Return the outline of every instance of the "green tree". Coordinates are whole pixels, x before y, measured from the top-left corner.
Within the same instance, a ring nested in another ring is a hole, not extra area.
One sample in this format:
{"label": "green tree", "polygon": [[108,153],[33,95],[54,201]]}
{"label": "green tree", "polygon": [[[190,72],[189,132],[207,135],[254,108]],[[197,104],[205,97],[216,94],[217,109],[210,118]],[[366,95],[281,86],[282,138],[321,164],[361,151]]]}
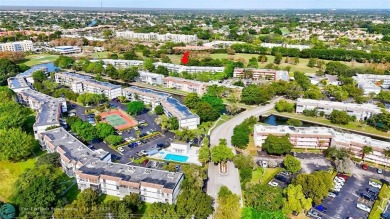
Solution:
{"label": "green tree", "polygon": [[99,123],[94,127],[96,127],[97,135],[100,139],[103,139],[110,135],[113,135],[115,132],[115,128],[110,125],[106,123],[101,122]]}
{"label": "green tree", "polygon": [[156,202],[158,203],[152,203],[149,207],[149,209],[148,214],[145,215],[146,217],[156,219],[168,219],[179,218],[179,216],[176,211],[175,209],[175,205],[171,205],[167,203],[162,203]]}
{"label": "green tree", "polygon": [[111,145],[115,145],[113,146],[120,144],[122,141],[123,140],[121,136],[115,135],[110,135],[106,137],[105,136],[104,140],[107,144]]}
{"label": "green tree", "polygon": [[210,104],[217,112],[221,113],[225,108],[225,106],[222,99],[221,99],[216,96],[212,96],[207,94],[202,96],[202,100]]}
{"label": "green tree", "polygon": [[241,214],[240,197],[232,193],[226,186],[222,186],[219,191],[217,200],[218,206],[215,213],[215,218],[220,219],[239,219],[241,216]]}
{"label": "green tree", "polygon": [[312,68],[316,66],[317,60],[313,58],[310,58],[307,66]]}
{"label": "green tree", "polygon": [[300,120],[296,119],[288,119],[286,123],[287,125],[291,126],[295,126],[297,127],[302,126],[302,122]]}
{"label": "green tree", "polygon": [[307,90],[311,85],[311,81],[310,80],[303,72],[297,72],[299,71],[295,72],[294,73],[294,78],[297,83],[301,86],[303,90]]}
{"label": "green tree", "polygon": [[20,70],[19,66],[15,63],[7,59],[0,58],[0,85],[6,85],[7,83],[7,79],[16,75]]}
{"label": "green tree", "polygon": [[234,155],[231,149],[226,146],[226,145],[221,144],[217,146],[214,146],[211,150],[211,160],[215,163],[224,163],[228,160],[229,160],[233,159]]}
{"label": "green tree", "polygon": [[277,136],[272,135],[268,135],[266,139],[262,145],[262,150],[265,150],[267,153],[272,154],[280,155],[285,154],[290,152],[293,147],[293,146],[288,137],[288,136],[277,137]]}
{"label": "green tree", "polygon": [[119,73],[117,69],[111,64],[108,64],[105,70],[105,72],[110,78],[115,79],[119,79]]}
{"label": "green tree", "polygon": [[341,124],[345,125],[349,123],[349,122],[353,120],[348,114],[347,112],[340,110],[342,111],[337,110],[333,110],[329,117],[330,122],[336,124]]}
{"label": "green tree", "polygon": [[85,141],[89,142],[94,139],[98,137],[96,130],[96,128],[92,125],[90,123],[81,121],[78,121],[71,125],[71,130],[77,133],[80,138]]}
{"label": "green tree", "polygon": [[349,67],[346,65],[342,63],[338,62],[330,61],[332,62],[328,62],[326,65],[325,73],[327,74],[336,75],[345,75]]}
{"label": "green tree", "polygon": [[248,86],[244,88],[243,88],[241,96],[241,101],[246,104],[250,105],[259,104],[263,104],[270,100],[271,99],[273,94],[270,91],[266,86],[261,86],[252,85],[252,84]]}
{"label": "green tree", "polygon": [[34,81],[35,82],[33,83],[38,82],[42,83],[45,80],[47,80],[47,77],[44,71],[35,71],[32,75]]}
{"label": "green tree", "polygon": [[188,94],[185,98],[184,103],[188,108],[192,109],[196,108],[199,102],[201,102],[201,101],[198,95],[196,94],[198,93],[192,93]]}
{"label": "green tree", "polygon": [[0,129],[0,160],[19,161],[23,159],[28,158],[38,146],[37,142],[32,135],[29,135],[25,132],[18,128],[9,128],[5,129]]}
{"label": "green tree", "polygon": [[332,188],[333,184],[333,179],[331,173],[330,173],[323,171],[319,171],[311,174],[299,174],[292,182],[293,185],[300,185],[302,186],[302,190],[305,195],[307,198],[311,198],[316,205],[320,204],[322,201],[322,199],[328,195],[328,191]]}
{"label": "green tree", "polygon": [[47,153],[49,154],[45,154],[39,157],[38,158],[35,164],[35,166],[46,165],[52,166],[55,167],[60,167],[60,155],[57,153]]}
{"label": "green tree", "polygon": [[287,155],[283,160],[283,164],[287,171],[289,171],[293,173],[298,173],[301,169],[301,164],[300,160],[299,160],[294,157],[290,155]]}
{"label": "green tree", "polygon": [[62,68],[66,69],[71,67],[74,63],[76,61],[72,58],[67,56],[64,56],[62,55],[58,57],[54,62],[55,65],[61,68]]}
{"label": "green tree", "polygon": [[275,109],[279,112],[294,112],[295,110],[295,104],[293,103],[291,103],[283,99],[275,103]]}
{"label": "green tree", "polygon": [[199,117],[202,123],[203,122],[213,121],[217,120],[220,115],[220,111],[219,113],[218,110],[214,108],[213,107],[210,103],[206,102],[201,102],[197,104],[195,109],[194,110]]}
{"label": "green tree", "polygon": [[127,112],[131,115],[137,115],[143,112],[145,108],[145,106],[143,102],[141,101],[133,101],[127,104]]}
{"label": "green tree", "polygon": [[276,53],[278,54],[275,54],[274,64],[280,64],[281,62],[283,57],[281,53]]}
{"label": "green tree", "polygon": [[284,189],[283,193],[285,197],[284,199],[283,197],[283,212],[286,214],[290,214],[293,212],[300,212],[304,211],[304,212],[310,209],[312,204],[312,199],[308,198],[305,198],[305,196],[302,191],[302,186],[300,185],[293,186],[295,185],[291,184],[286,188]]}
{"label": "green tree", "polygon": [[129,50],[131,51],[128,51],[123,54],[123,58],[126,60],[138,60],[139,58],[136,54],[134,50]]}
{"label": "green tree", "polygon": [[369,154],[373,153],[373,148],[371,146],[367,145],[365,145],[364,147],[363,145],[362,152],[362,160],[364,161],[365,156]]}
{"label": "green tree", "polygon": [[246,192],[244,194],[245,206],[247,206],[255,209],[259,211],[275,211],[281,208],[282,206],[283,201],[282,196],[282,191],[280,187],[273,187],[266,185],[257,184],[253,184],[248,187]]}
{"label": "green tree", "polygon": [[258,211],[256,210],[257,209],[245,207],[247,208],[243,208],[242,213],[241,219],[288,219],[288,218],[281,210],[275,211]]}
{"label": "green tree", "polygon": [[0,129],[17,128],[22,127],[25,123],[27,119],[27,117],[30,113],[31,112],[29,109],[18,104],[16,102],[3,100],[0,104]]}
{"label": "green tree", "polygon": [[212,205],[212,201],[213,203],[212,197],[211,197],[203,192],[199,189],[194,189],[196,190],[188,190],[184,191],[178,196],[176,205],[177,213],[182,216],[186,215],[186,216],[190,217],[194,216],[197,218],[207,218],[213,212]]}
{"label": "green tree", "polygon": [[158,66],[155,71],[155,73],[160,74],[166,76],[170,75],[169,74],[169,70],[164,66]]}
{"label": "green tree", "polygon": [[163,115],[164,114],[164,110],[162,106],[161,105],[157,105],[159,106],[156,106],[154,110],[155,114],[159,115]]}
{"label": "green tree", "polygon": [[179,127],[179,122],[177,118],[175,117],[170,117],[168,121],[170,131],[171,130],[177,130],[181,127]]}
{"label": "green tree", "polygon": [[112,38],[113,35],[113,31],[109,29],[103,31],[103,35],[104,39],[107,39],[105,40]]}
{"label": "green tree", "polygon": [[202,163],[205,164],[210,161],[210,149],[208,145],[204,145],[200,148],[198,156],[199,163],[200,162]]}
{"label": "green tree", "polygon": [[154,71],[155,68],[153,64],[153,60],[149,58],[148,58],[144,60],[144,64],[143,65],[144,69],[145,69],[151,72]]}
{"label": "green tree", "polygon": [[127,82],[135,81],[135,79],[139,77],[139,73],[137,68],[135,67],[130,67],[132,68],[127,68],[120,71],[119,74],[119,78],[124,81]]}

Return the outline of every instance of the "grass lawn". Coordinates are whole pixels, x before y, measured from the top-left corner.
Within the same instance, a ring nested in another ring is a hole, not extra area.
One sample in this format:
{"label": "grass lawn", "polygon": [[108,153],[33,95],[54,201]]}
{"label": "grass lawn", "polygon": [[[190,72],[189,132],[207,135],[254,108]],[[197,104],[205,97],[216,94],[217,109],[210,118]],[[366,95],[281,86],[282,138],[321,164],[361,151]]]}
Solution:
{"label": "grass lawn", "polygon": [[249,138],[249,142],[247,148],[245,150],[247,153],[253,156],[257,156],[257,153],[258,149],[255,145],[253,136],[250,135]]}
{"label": "grass lawn", "polygon": [[304,121],[314,123],[318,123],[319,125],[323,125],[338,129],[344,129],[352,131],[362,132],[362,134],[370,134],[378,137],[382,137],[390,139],[390,133],[385,132],[378,130],[373,127],[357,122],[350,122],[349,124],[345,125],[333,124],[327,119],[323,117],[310,117],[299,114],[282,112],[284,113],[277,112],[274,110],[272,110],[267,113],[282,116],[284,116],[288,118],[293,118]]}
{"label": "grass lawn", "polygon": [[120,200],[120,198],[118,197],[105,194],[101,194],[99,197],[99,202],[104,203],[105,203],[111,200]]}
{"label": "grass lawn", "polygon": [[[252,178],[251,182],[256,183],[260,183],[260,179],[261,180],[261,184],[266,184],[271,181],[274,177],[276,175],[283,169],[281,168],[264,168],[266,169],[260,168],[258,168],[252,172]],[[265,170],[264,176],[263,174],[263,170]]]}
{"label": "grass lawn", "polygon": [[[311,68],[307,66],[309,59],[300,58],[300,62],[297,65],[289,64],[284,63],[285,58],[283,58],[280,67],[283,68],[288,67],[286,66],[291,66],[291,69],[290,74],[291,74],[295,71],[301,71],[305,73],[314,73],[319,69],[317,68]],[[210,57],[214,59],[227,59],[234,58],[236,61],[241,58],[244,59],[247,63],[250,58],[254,57],[258,58],[259,54],[252,54],[236,53],[235,55],[231,55],[224,53],[218,53],[214,54],[210,54]],[[169,55],[169,57],[174,64],[180,64],[180,62],[182,55]],[[264,68],[265,65],[269,63],[273,63],[274,59],[274,56],[268,55],[267,56],[267,63],[259,63],[259,68]],[[363,67],[365,63],[349,62],[342,62],[345,64],[349,66],[359,67]],[[326,63],[330,61],[328,60],[324,60]]]}
{"label": "grass lawn", "polygon": [[97,59],[103,59],[108,58],[109,54],[112,54],[109,52],[95,52],[91,54],[92,58]]}
{"label": "grass lawn", "polygon": [[35,158],[31,158],[24,162],[20,162],[14,163],[6,161],[0,161],[0,201],[8,201],[13,191],[14,185],[20,175],[28,168],[32,168],[34,165],[36,160]]}
{"label": "grass lawn", "polygon": [[25,57],[26,61],[21,64],[26,64],[27,66],[31,66],[44,63],[53,62],[60,56],[56,55],[42,54],[39,54],[35,55],[30,55]]}
{"label": "grass lawn", "polygon": [[320,149],[310,149],[298,148],[294,148],[290,151],[295,152],[302,152],[317,153],[322,153]]}
{"label": "grass lawn", "polygon": [[68,202],[68,203],[72,203],[78,196],[78,195],[80,192],[80,191],[77,186],[77,183],[73,185],[67,192],[64,196]]}
{"label": "grass lawn", "polygon": [[385,209],[390,197],[390,189],[388,185],[384,184],[382,187],[378,196],[378,198],[375,202],[372,208],[372,210],[368,218],[371,219],[375,219],[380,218],[380,214],[384,211],[380,209]]}

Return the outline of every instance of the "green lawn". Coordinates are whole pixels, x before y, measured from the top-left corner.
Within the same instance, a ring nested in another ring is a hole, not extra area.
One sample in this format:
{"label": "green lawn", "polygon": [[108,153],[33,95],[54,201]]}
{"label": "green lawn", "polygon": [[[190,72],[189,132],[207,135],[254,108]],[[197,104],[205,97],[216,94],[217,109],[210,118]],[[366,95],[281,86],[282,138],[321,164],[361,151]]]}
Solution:
{"label": "green lawn", "polygon": [[372,210],[368,218],[371,219],[375,219],[380,218],[381,213],[384,212],[380,209],[384,209],[389,201],[390,195],[390,189],[388,185],[384,184],[382,187],[378,196],[378,198],[375,202],[372,208]]}
{"label": "green lawn", "polygon": [[111,54],[111,52],[95,52],[90,55],[95,59],[103,59],[108,58],[109,54]]}
{"label": "green lawn", "polygon": [[120,200],[120,198],[118,197],[105,194],[101,194],[99,197],[99,202],[105,203],[111,200]]}
{"label": "green lawn", "polygon": [[[285,58],[283,58],[282,62],[280,65],[280,67],[284,68],[291,65],[291,69],[290,73],[293,73],[295,71],[301,71],[307,73],[314,73],[319,69],[317,68],[311,68],[307,66],[309,59],[300,58],[300,62],[297,65],[289,64],[284,63]],[[247,63],[250,58],[254,57],[258,58],[259,54],[252,54],[236,53],[235,55],[231,55],[224,53],[218,53],[214,54],[210,54],[210,57],[214,59],[233,59],[237,61],[240,59],[244,59]],[[182,55],[169,55],[169,57],[174,64],[180,64],[180,62]],[[265,65],[269,63],[273,63],[274,59],[274,56],[268,55],[267,56],[267,63],[259,63],[259,68],[264,68]],[[359,67],[363,67],[365,63],[349,62],[342,62],[345,64],[349,66]],[[329,62],[329,60],[324,60],[325,62]]]}
{"label": "green lawn", "polygon": [[31,66],[44,63],[53,62],[58,58],[58,55],[40,54],[36,54],[38,55],[32,55],[26,56],[26,61],[21,64],[26,64],[27,66]]}
{"label": "green lawn", "polygon": [[24,162],[20,162],[14,163],[6,161],[0,161],[0,201],[8,201],[13,191],[14,185],[18,178],[27,168],[31,168],[34,166],[35,162],[35,158],[31,158]]}
{"label": "green lawn", "polygon": [[318,125],[323,125],[328,126],[334,128],[345,129],[347,130],[360,132],[363,134],[370,134],[379,137],[390,138],[390,133],[384,132],[377,129],[373,127],[357,122],[350,122],[349,124],[345,125],[333,124],[327,119],[323,117],[310,117],[299,114],[282,112],[284,113],[277,112],[274,110],[272,110],[267,113],[269,114],[273,114],[275,115],[284,116],[288,118],[294,118],[300,120],[320,124]]}
{"label": "green lawn", "polygon": [[68,202],[68,203],[72,203],[78,196],[78,195],[80,192],[80,190],[78,188],[77,183],[73,185],[67,192],[64,196]]}
{"label": "green lawn", "polygon": [[260,179],[261,180],[261,184],[266,184],[271,181],[274,177],[276,175],[283,169],[281,168],[265,168],[265,172],[263,177],[263,168],[258,168],[252,172],[252,178],[251,182],[256,183],[260,183]]}

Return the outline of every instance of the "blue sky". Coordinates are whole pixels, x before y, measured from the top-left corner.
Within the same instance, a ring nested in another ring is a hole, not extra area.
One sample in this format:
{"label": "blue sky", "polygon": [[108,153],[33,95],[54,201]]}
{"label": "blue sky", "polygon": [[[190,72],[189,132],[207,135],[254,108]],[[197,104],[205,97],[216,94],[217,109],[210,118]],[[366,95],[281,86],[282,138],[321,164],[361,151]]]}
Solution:
{"label": "blue sky", "polygon": [[344,8],[367,9],[371,8],[382,9],[390,9],[390,0],[0,0],[0,5],[7,6],[5,5],[14,6],[69,6],[92,7],[100,7],[100,2],[102,1],[104,7],[142,8],[219,8],[224,9],[228,8],[239,9],[243,8],[248,9],[259,9],[282,8]]}

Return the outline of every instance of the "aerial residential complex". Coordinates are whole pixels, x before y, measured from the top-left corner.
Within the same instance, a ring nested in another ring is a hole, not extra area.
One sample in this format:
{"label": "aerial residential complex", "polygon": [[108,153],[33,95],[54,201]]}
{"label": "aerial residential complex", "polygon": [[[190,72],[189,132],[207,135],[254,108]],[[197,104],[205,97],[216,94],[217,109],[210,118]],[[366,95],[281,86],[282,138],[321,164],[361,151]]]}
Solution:
{"label": "aerial residential complex", "polygon": [[33,42],[30,40],[25,40],[23,41],[12,42],[6,43],[1,43],[0,46],[0,51],[4,51],[19,52],[23,52],[32,51],[33,49]]}
{"label": "aerial residential complex", "polygon": [[319,113],[324,111],[325,115],[330,115],[333,110],[341,110],[347,112],[351,116],[355,116],[358,121],[363,121],[369,118],[373,115],[381,113],[381,109],[376,105],[370,104],[360,104],[350,103],[338,102],[319,100],[306,99],[298,98],[296,105],[296,113],[303,113],[304,110],[310,110],[317,109]]}
{"label": "aerial residential complex", "polygon": [[167,33],[168,34],[148,33],[136,33],[132,31],[130,31],[118,32],[120,31],[116,32],[116,37],[117,37],[134,40],[151,41],[156,41],[163,42],[170,41],[179,43],[180,42],[187,43],[196,42],[198,39],[196,35],[173,34]]}
{"label": "aerial residential complex", "polygon": [[95,61],[103,61],[105,65],[111,64],[112,65],[116,68],[126,68],[134,66],[138,67],[143,65],[143,61],[137,60],[125,60],[107,59],[103,59],[101,60],[91,60],[92,62]]}
{"label": "aerial residential complex", "polygon": [[164,109],[165,114],[169,117],[173,116],[177,118],[179,122],[179,127],[182,128],[192,129],[196,129],[200,122],[200,118],[195,114],[191,113],[189,109],[174,98],[172,98],[169,94],[148,89],[136,87],[135,85],[131,87],[125,88],[123,90],[123,96],[131,100],[140,100],[148,104],[151,104],[153,109],[158,105],[161,105]]}
{"label": "aerial residential complex", "polygon": [[218,73],[223,72],[225,68],[223,67],[219,67],[201,66],[191,66],[179,65],[168,63],[157,62],[153,64],[156,68],[159,66],[163,66],[167,68],[170,72],[175,72],[180,73],[184,72],[193,73],[198,73],[205,72]]}
{"label": "aerial residential complex", "polygon": [[289,79],[288,72],[286,71],[268,69],[264,69],[246,68],[235,68],[233,73],[233,77],[242,79],[246,78],[250,78],[256,81],[261,80],[269,80],[276,81],[281,80],[288,81]]}
{"label": "aerial residential complex", "polygon": [[357,75],[353,77],[354,79],[357,83],[359,88],[363,89],[364,93],[364,94],[368,94],[372,93],[379,94],[381,90],[381,88],[385,88],[386,89],[390,88],[390,75],[385,75],[365,74],[355,74]]}
{"label": "aerial residential complex", "polygon": [[179,90],[187,92],[192,92],[196,93],[200,95],[203,95],[207,90],[208,83],[201,82],[193,80],[189,80],[181,78],[175,77],[165,77],[163,80],[163,87],[176,89]]}
{"label": "aerial residential complex", "polygon": [[388,142],[377,140],[366,136],[347,133],[342,133],[330,128],[320,127],[303,127],[281,126],[271,126],[255,125],[253,134],[255,143],[256,146],[261,147],[268,135],[280,136],[284,136],[288,134],[289,141],[297,148],[318,149],[325,149],[331,146],[342,147],[352,151],[355,157],[360,158],[362,157],[362,153],[363,147],[368,145],[373,148],[373,153],[368,154],[365,156],[365,160],[379,164],[388,165],[389,163],[388,159],[384,156],[383,152],[386,148],[390,147],[390,143]]}
{"label": "aerial residential complex", "polygon": [[81,75],[73,73],[62,72],[55,74],[55,79],[56,83],[57,83],[71,87],[72,91],[79,93],[86,93],[103,94],[110,99],[112,99],[122,95],[122,90],[120,85],[115,85],[107,82],[103,82],[95,80],[88,76]]}
{"label": "aerial residential complex", "polygon": [[153,85],[162,85],[163,83],[164,75],[154,73],[143,71],[139,71],[139,81],[141,81],[141,82]]}
{"label": "aerial residential complex", "polygon": [[57,128],[40,134],[39,139],[44,149],[51,153],[56,152],[60,154],[61,164],[64,171],[69,177],[76,177],[78,188],[82,190],[89,188],[103,193],[121,198],[132,193],[139,194],[142,201],[151,203],[158,202],[168,203],[170,204],[175,203],[180,190],[180,185],[184,177],[183,173],[178,173],[129,165],[114,163],[111,162],[111,155],[103,150],[97,150],[93,151],[74,137],[63,128]]}

